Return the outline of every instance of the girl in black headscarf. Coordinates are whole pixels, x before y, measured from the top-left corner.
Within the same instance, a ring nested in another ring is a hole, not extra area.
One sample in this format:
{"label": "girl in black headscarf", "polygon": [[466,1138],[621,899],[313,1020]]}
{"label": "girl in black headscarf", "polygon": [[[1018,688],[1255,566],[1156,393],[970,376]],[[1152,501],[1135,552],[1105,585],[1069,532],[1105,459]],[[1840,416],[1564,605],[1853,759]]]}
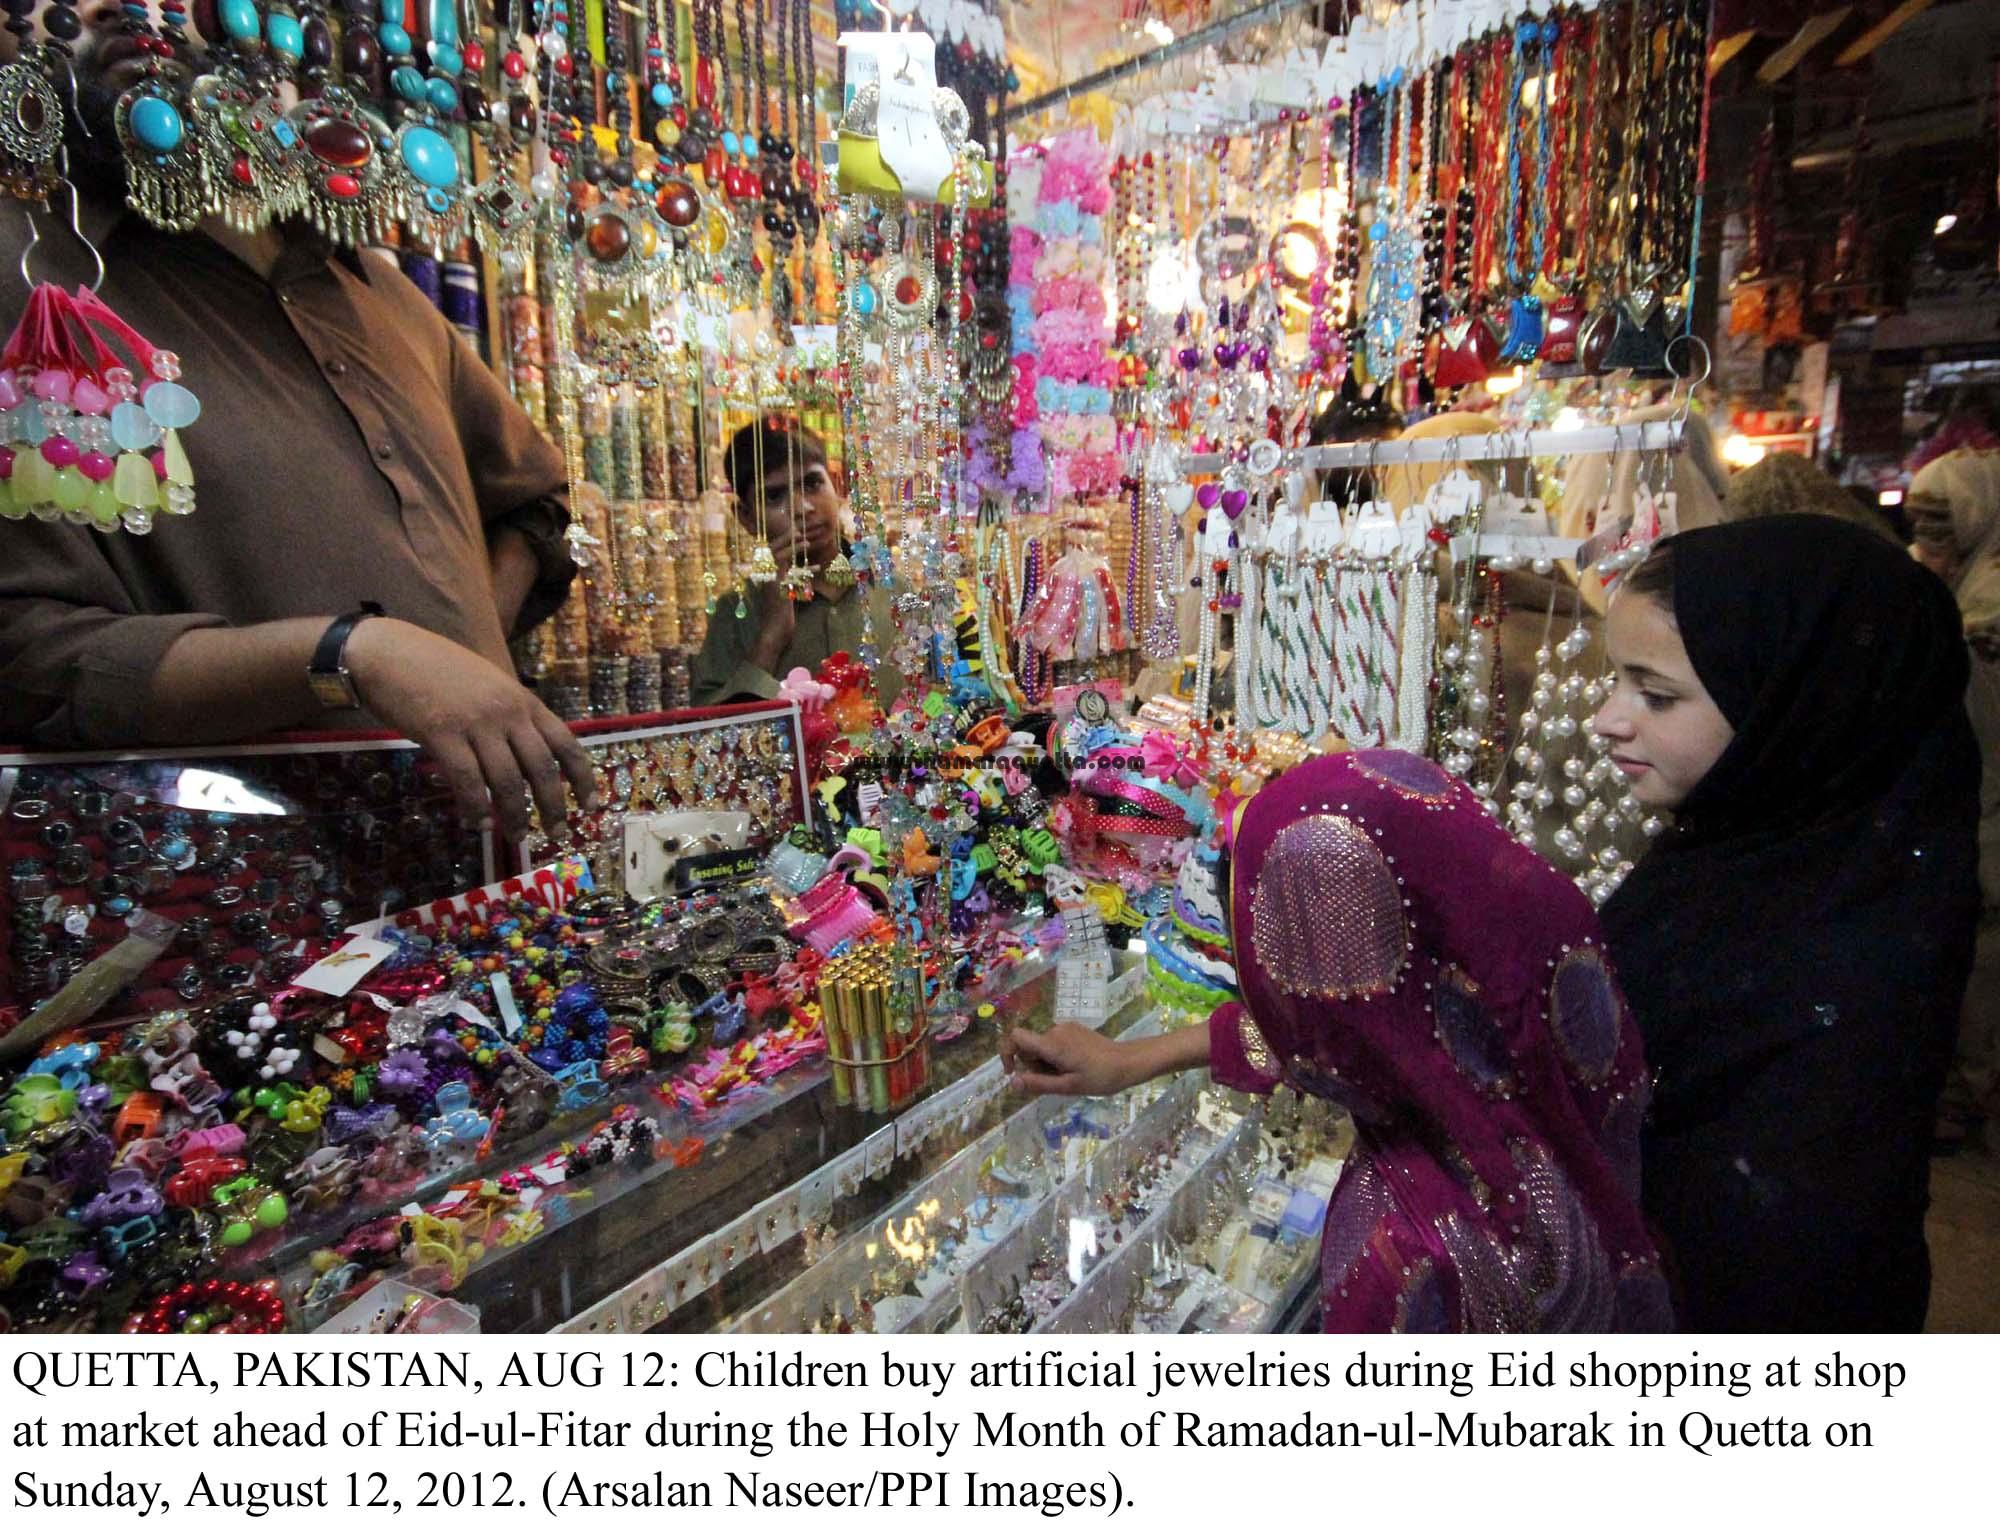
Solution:
{"label": "girl in black headscarf", "polygon": [[1930,1287],[1924,1231],[1931,1124],[1969,970],[1978,905],[1975,834],[1981,762],[1963,711],[1968,662],[1957,613],[1944,586],[1879,537],[1829,518],[1784,516],[1687,532],[1662,542],[1613,603],[1606,635],[1618,682],[1594,725],[1644,804],[1675,812],[1674,824],[1604,909],[1605,931],[1657,1079],[1644,1150],[1645,1201],[1679,1269],[1684,1327],[1699,1331],[1914,1331],[1922,1327]]}

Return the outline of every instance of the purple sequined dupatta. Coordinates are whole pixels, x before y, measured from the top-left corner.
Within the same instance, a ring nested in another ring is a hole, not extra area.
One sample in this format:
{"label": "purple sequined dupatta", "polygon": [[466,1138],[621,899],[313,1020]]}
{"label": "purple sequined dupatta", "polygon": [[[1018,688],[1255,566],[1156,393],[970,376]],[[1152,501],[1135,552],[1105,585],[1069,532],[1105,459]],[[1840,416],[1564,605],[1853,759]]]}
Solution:
{"label": "purple sequined dupatta", "polygon": [[1606,961],[1594,911],[1566,876],[1511,839],[1461,783],[1414,754],[1376,750],[1314,760],[1280,776],[1248,802],[1234,828],[1230,908],[1243,1003],[1222,1007],[1212,1024],[1212,1066],[1221,1081],[1255,1091],[1285,1083],[1348,1107],[1362,1139],[1330,1207],[1322,1253],[1324,1327],[1330,1331],[1495,1332],[1657,1330],[1671,1326],[1666,1286],[1638,1204],[1638,1133],[1649,1093],[1638,1036]]}

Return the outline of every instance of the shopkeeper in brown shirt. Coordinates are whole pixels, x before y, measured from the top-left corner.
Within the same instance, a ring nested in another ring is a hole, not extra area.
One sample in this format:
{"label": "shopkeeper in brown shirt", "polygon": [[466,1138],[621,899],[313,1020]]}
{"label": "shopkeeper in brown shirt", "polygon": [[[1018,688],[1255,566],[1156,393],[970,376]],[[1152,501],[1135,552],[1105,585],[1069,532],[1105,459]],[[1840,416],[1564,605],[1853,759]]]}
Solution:
{"label": "shopkeeper in brown shirt", "polygon": [[[572,735],[514,676],[506,639],[554,611],[574,574],[562,536],[568,520],[563,461],[418,288],[380,256],[331,249],[303,227],[243,234],[215,222],[187,235],[165,235],[126,213],[103,242],[105,301],[156,345],[176,352],[203,414],[182,436],[196,480],[196,510],[139,536],[29,520],[0,527],[0,738],[65,749],[208,744],[291,727],[343,728],[374,721],[413,738],[435,759],[465,812],[522,835],[531,793],[546,826],[563,818],[565,777],[589,804],[591,765]],[[371,603],[386,612],[353,623],[338,659],[359,708],[329,707],[328,685],[307,680],[331,625]],[[47,228],[37,276],[74,280],[89,256]],[[84,96],[115,96],[116,81],[98,81]],[[111,142],[107,113],[96,125],[96,143]]]}

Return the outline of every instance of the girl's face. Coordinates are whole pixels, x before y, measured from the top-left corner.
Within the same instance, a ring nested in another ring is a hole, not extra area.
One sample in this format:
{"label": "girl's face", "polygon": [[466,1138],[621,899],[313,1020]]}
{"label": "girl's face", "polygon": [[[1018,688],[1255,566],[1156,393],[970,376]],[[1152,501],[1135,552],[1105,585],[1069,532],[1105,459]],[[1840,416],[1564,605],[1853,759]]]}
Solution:
{"label": "girl's face", "polygon": [[1610,758],[1632,781],[1632,793],[1642,804],[1655,809],[1672,809],[1681,805],[1722,756],[1735,732],[1698,679],[1672,616],[1652,597],[1627,593],[1612,600],[1605,627],[1607,646],[1616,677],[1613,692],[1592,721],[1595,732],[1611,743]]}

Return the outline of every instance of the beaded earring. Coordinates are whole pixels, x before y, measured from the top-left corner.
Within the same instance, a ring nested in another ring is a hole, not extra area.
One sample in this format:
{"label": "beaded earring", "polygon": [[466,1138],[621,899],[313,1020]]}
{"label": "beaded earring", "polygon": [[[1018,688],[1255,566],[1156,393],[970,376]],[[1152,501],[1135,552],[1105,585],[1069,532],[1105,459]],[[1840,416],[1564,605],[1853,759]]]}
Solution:
{"label": "beaded earring", "polygon": [[146,340],[97,298],[104,262],[81,232],[75,188],[62,181],[70,193],[70,229],[96,264],[97,282],[68,293],[49,281],[34,285],[26,310],[0,356],[0,511],[0,517],[63,520],[109,532],[122,528],[139,535],[151,530],[155,512],[184,515],[195,508],[193,474],[176,432],[198,420],[201,403],[180,383],[178,358]]}

